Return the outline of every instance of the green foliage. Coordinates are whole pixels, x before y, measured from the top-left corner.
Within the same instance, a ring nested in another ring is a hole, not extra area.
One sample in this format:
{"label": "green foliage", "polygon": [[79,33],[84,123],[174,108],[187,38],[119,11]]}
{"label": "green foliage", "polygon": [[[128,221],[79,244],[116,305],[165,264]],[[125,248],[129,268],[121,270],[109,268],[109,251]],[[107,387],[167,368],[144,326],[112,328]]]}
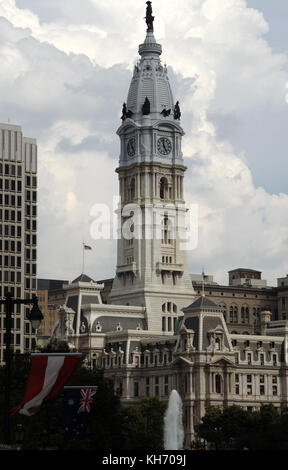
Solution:
{"label": "green foliage", "polygon": [[[62,424],[63,402],[63,392],[48,402],[33,416],[27,417],[19,414],[11,415],[11,436],[13,440],[13,431],[18,423],[22,423],[25,430],[25,439],[23,445],[24,450],[43,449],[43,431],[47,430],[50,437],[47,447],[65,450],[93,450],[106,451],[127,449],[140,450],[147,450],[162,449],[163,429],[163,419],[166,406],[156,398],[142,400],[139,406],[123,407],[120,402],[120,398],[114,391],[112,382],[104,377],[103,370],[97,369],[89,370],[82,361],[65,385],[97,385],[98,389],[95,398],[89,417],[87,436],[80,440],[73,437],[66,438]],[[20,404],[24,396],[30,367],[30,356],[18,355],[13,358],[11,370],[11,408]],[[0,367],[0,415],[3,416],[4,378],[4,367]],[[0,442],[3,442],[2,424],[0,422]]]}
{"label": "green foliage", "polygon": [[209,444],[210,448],[218,450],[230,449],[237,450],[288,450],[288,412],[286,408],[280,412],[274,406],[269,404],[261,407],[259,411],[248,411],[238,406],[225,407],[223,410],[219,408],[212,408],[208,409],[199,427],[199,437],[206,440]]}
{"label": "green foliage", "polygon": [[121,448],[125,450],[145,450],[154,451],[163,449],[164,417],[166,405],[156,397],[151,398],[146,398],[142,399],[139,405],[136,405],[125,408],[122,413],[123,421],[122,435],[123,439]]}

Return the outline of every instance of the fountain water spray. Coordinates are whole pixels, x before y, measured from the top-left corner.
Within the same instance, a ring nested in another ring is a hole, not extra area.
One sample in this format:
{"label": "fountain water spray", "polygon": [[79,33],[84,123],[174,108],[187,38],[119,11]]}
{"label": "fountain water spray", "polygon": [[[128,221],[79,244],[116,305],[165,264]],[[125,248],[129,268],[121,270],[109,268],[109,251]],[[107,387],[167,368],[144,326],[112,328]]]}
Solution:
{"label": "fountain water spray", "polygon": [[169,398],[168,407],[164,419],[164,450],[179,450],[183,449],[184,437],[184,432],[182,420],[182,402],[181,398],[176,390],[172,390]]}

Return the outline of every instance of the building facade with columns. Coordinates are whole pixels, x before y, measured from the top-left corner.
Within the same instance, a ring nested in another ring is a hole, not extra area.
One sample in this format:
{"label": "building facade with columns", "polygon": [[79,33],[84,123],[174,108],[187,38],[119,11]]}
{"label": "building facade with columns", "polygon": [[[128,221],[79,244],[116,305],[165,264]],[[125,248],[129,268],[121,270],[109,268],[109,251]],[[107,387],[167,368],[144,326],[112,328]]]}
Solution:
{"label": "building facade with columns", "polygon": [[52,335],[68,342],[71,347],[86,354],[87,364],[93,367],[103,367],[106,377],[112,378],[124,404],[136,404],[143,397],[157,396],[167,402],[172,389],[179,391],[184,407],[185,445],[188,447],[208,406],[225,406],[235,404],[254,409],[271,402],[277,407],[287,406],[288,362],[287,352],[288,330],[285,311],[288,288],[287,278],[280,279],[277,288],[268,287],[258,271],[240,268],[229,272],[229,285],[223,286],[214,282],[212,276],[192,275],[187,271],[186,251],[181,248],[184,215],[186,211],[183,193],[185,168],[181,145],[184,132],[181,126],[181,113],[178,101],[174,100],[166,67],[161,62],[162,47],[155,41],[151,12],[146,13],[147,30],[146,38],[139,48],[140,59],[135,66],[127,99],[122,111],[122,123],[117,132],[121,143],[118,169],[120,201],[118,215],[120,235],[118,241],[116,274],[113,280],[98,282],[83,274],[66,287],[66,301],[59,309],[59,317]]}

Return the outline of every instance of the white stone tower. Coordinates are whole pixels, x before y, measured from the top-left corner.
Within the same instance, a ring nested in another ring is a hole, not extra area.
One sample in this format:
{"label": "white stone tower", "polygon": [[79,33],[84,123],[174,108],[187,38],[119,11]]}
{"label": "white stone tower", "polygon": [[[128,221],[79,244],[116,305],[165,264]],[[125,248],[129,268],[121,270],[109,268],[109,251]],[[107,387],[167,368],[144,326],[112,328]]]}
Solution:
{"label": "white stone tower", "polygon": [[172,333],[182,308],[190,304],[194,294],[190,277],[186,265],[186,250],[182,248],[184,238],[186,209],[183,194],[183,184],[185,168],[181,147],[181,140],[184,133],[180,123],[181,114],[179,104],[174,102],[166,67],[161,64],[162,46],[156,42],[153,32],[153,20],[151,2],[147,2],[146,22],[148,27],[145,42],[139,46],[140,59],[135,67],[128,95],[127,103],[123,104],[122,123],[117,132],[121,141],[121,150],[118,170],[120,191],[119,226],[121,233],[118,242],[118,253],[116,273],[110,297],[112,303],[116,304],[142,306],[146,308],[147,326],[150,331]]}

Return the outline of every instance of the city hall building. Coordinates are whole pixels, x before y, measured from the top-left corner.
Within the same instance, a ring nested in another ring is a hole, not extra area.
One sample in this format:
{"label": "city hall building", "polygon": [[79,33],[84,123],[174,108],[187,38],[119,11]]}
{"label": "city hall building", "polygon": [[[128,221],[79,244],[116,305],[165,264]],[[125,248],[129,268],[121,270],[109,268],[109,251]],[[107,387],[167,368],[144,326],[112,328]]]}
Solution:
{"label": "city hall building", "polygon": [[[72,349],[85,353],[88,366],[104,368],[106,377],[111,378],[124,404],[135,404],[143,397],[157,396],[166,402],[172,389],[176,389],[182,397],[186,444],[188,448],[207,407],[237,404],[249,409],[258,409],[262,404],[271,403],[280,408],[288,405],[288,358],[287,354],[288,326],[286,319],[288,291],[288,276],[279,279],[277,287],[269,287],[259,271],[241,268],[230,271],[228,286],[217,284],[209,274],[192,275],[187,270],[186,251],[180,248],[183,237],[183,220],[186,210],[184,198],[184,177],[186,168],[181,148],[181,143],[184,132],[181,126],[181,113],[179,104],[173,97],[166,66],[161,63],[162,46],[155,41],[151,3],[147,2],[146,22],[147,30],[145,41],[139,47],[140,59],[135,66],[127,98],[122,111],[122,122],[117,132],[120,139],[120,155],[118,168],[120,203],[119,211],[120,229],[130,227],[127,237],[122,229],[118,241],[116,274],[113,280],[95,281],[83,273],[72,282],[64,286],[65,302],[58,309],[59,318],[52,335],[68,342]],[[152,232],[151,237],[135,236],[140,230],[130,212],[137,213],[142,222],[140,227],[141,233]]]}

